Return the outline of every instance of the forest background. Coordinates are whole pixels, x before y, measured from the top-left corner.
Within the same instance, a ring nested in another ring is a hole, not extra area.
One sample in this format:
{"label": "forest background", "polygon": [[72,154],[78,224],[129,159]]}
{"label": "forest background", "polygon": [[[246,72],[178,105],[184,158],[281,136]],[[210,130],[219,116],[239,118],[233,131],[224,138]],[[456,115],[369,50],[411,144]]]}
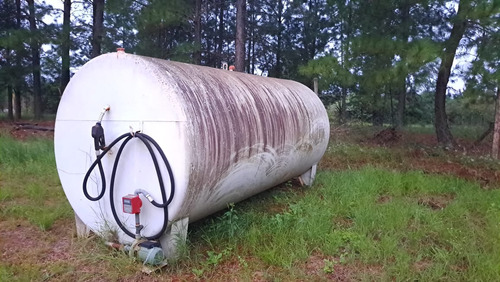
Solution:
{"label": "forest background", "polygon": [[252,74],[296,80],[312,87],[313,78],[318,78],[320,98],[331,111],[335,123],[358,122],[401,128],[408,125],[434,125],[438,143],[452,147],[455,143],[449,127],[467,125],[489,128],[494,121],[496,100],[500,92],[500,0],[465,0],[455,1],[433,0],[352,1],[314,0],[291,1],[275,0],[187,0],[61,0],[61,5],[51,5],[44,1],[1,0],[0,8],[0,106],[6,119],[19,120],[24,117],[40,119],[54,114],[65,87],[75,72],[91,58],[123,47],[130,53],[220,68],[223,62],[235,65],[237,70]]}

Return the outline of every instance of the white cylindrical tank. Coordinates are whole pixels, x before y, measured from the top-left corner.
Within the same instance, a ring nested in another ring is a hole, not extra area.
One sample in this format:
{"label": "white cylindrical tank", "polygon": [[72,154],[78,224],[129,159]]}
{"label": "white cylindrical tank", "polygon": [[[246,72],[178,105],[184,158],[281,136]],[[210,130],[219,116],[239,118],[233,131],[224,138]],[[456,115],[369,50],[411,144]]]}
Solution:
{"label": "white cylindrical tank", "polygon": [[[110,109],[104,116],[102,121],[107,145],[123,133],[140,131],[152,137],[162,148],[171,166],[175,183],[175,194],[168,208],[168,222],[188,218],[193,221],[227,207],[228,203],[237,202],[306,172],[316,165],[326,150],[329,136],[329,121],[323,104],[310,89],[294,81],[275,79],[117,52],[100,56],[87,63],[74,76],[63,94],[57,113],[55,131],[55,150],[58,173],[65,193],[77,216],[93,231],[99,233],[116,230],[121,242],[133,241],[118,228],[110,209],[109,182],[119,143],[101,159],[107,185],[103,199],[90,202],[84,195],[82,185],[84,176],[96,157],[91,132],[104,106],[109,105]],[[161,195],[155,170],[148,151],[142,142],[134,138],[125,147],[117,169],[113,199],[119,218],[128,229],[134,232],[134,215],[122,213],[121,198],[140,188],[149,191],[156,201],[161,202]],[[144,200],[140,215],[144,228],[141,233],[146,236],[161,230],[164,219],[163,211]],[[98,169],[94,169],[88,181],[88,191],[93,197],[100,193],[102,180]],[[169,174],[164,172],[163,177],[168,195],[170,191]],[[165,165],[161,164],[161,170],[165,171]]]}

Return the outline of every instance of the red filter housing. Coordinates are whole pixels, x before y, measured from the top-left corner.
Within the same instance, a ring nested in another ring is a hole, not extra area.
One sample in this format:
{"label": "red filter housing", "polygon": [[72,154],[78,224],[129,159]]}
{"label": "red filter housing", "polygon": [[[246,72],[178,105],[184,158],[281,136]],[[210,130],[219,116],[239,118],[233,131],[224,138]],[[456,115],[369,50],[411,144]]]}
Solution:
{"label": "red filter housing", "polygon": [[140,213],[140,210],[142,206],[142,201],[139,196],[139,195],[130,194],[122,197],[123,212],[126,213],[132,214],[136,214]]}

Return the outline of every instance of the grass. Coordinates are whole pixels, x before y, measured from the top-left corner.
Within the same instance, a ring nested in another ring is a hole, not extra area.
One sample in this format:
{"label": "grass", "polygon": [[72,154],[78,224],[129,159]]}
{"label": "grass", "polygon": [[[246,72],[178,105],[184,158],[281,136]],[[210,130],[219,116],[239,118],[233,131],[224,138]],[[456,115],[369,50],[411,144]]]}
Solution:
{"label": "grass", "polygon": [[[480,136],[488,129],[488,124],[481,125],[451,125],[450,128],[452,135],[456,138],[471,140],[476,140]],[[405,125],[405,130],[412,133],[426,134],[433,135],[435,134],[435,130],[434,125]]]}
{"label": "grass", "polygon": [[[72,213],[58,180],[53,153],[52,141],[43,139],[16,141],[4,134],[0,138],[0,222],[3,232],[0,248],[4,254],[0,262],[0,281],[53,280],[57,281],[84,280],[141,280],[170,278],[181,280],[213,280],[217,281],[238,280],[350,280],[500,281],[500,189],[484,190],[476,183],[449,176],[432,175],[412,170],[394,171],[391,167],[405,166],[405,152],[399,149],[369,148],[344,142],[332,142],[323,161],[323,170],[319,172],[315,185],[309,188],[301,188],[291,182],[286,183],[235,205],[230,205],[227,210],[190,225],[187,248],[180,259],[161,271],[148,276],[141,273],[141,264],[120,253],[107,249],[99,238],[77,239],[72,236],[74,232]],[[335,170],[337,163],[344,163],[343,170]],[[16,245],[18,252],[12,252],[10,243]],[[366,164],[385,164],[378,167]],[[444,158],[440,153],[435,158]]]}
{"label": "grass", "polygon": [[[450,130],[453,136],[453,137],[463,139],[470,140],[474,141],[485,132],[488,128],[489,124],[471,125],[458,125],[450,124]],[[393,126],[389,124],[384,124],[384,126],[380,126],[376,127],[372,126],[368,123],[359,122],[361,123],[351,122],[349,125],[350,130],[356,132],[355,136],[365,138],[370,138],[376,133],[385,128]],[[407,124],[402,130],[406,132],[419,134],[430,135],[435,136],[435,129],[433,124]],[[335,123],[331,123],[332,127],[336,127]],[[331,136],[334,138],[336,136]]]}
{"label": "grass", "polygon": [[4,220],[10,218],[26,219],[43,230],[49,229],[55,221],[62,218],[71,216],[71,208],[65,199],[64,194],[60,186],[55,167],[55,161],[53,151],[53,145],[52,141],[45,139],[34,139],[24,142],[16,141],[11,138],[0,134],[0,166],[2,173],[0,176],[0,182],[2,185],[0,192],[0,202],[2,205],[0,212],[0,219]]}
{"label": "grass", "polygon": [[[475,171],[484,172],[494,176],[500,168],[500,161],[489,157],[489,146],[485,140],[477,151],[470,143],[462,142],[461,146],[452,151],[448,151],[438,146],[432,146],[432,142],[420,143],[418,139],[406,137],[403,146],[399,143],[393,146],[382,147],[374,144],[373,137],[377,130],[360,127],[349,128],[345,133],[339,130],[340,134],[333,133],[331,141],[323,158],[320,163],[321,167],[327,170],[348,169],[356,169],[369,164],[380,168],[395,169],[400,171],[417,170],[423,169],[428,172],[448,174],[458,174],[465,171],[471,176],[467,179],[482,179]],[[433,139],[432,135],[425,139]],[[434,168],[428,166],[434,164]],[[497,182],[492,184],[498,186]]]}
{"label": "grass", "polygon": [[[231,209],[218,218],[196,229],[191,235],[191,240],[202,240],[219,249],[238,249],[238,254],[258,258],[266,265],[277,267],[284,273],[297,275],[297,279],[306,278],[299,273],[293,273],[295,267],[305,261],[314,253],[321,254],[328,261],[342,260],[344,265],[352,266],[353,270],[360,265],[373,266],[381,271],[374,278],[372,273],[364,273],[362,269],[355,270],[352,279],[385,280],[396,278],[400,280],[491,280],[500,280],[500,227],[498,220],[500,216],[500,190],[483,191],[477,184],[442,176],[431,176],[418,172],[397,173],[369,167],[360,170],[337,172],[322,172],[318,175],[317,184],[302,195],[297,194],[285,197],[286,206],[284,211],[275,214],[255,210],[253,199],[236,209]],[[238,215],[238,233],[230,236],[219,231],[229,227],[227,218]],[[441,200],[442,209],[435,209],[427,203],[428,199]],[[284,200],[274,196],[271,204],[280,204]]]}

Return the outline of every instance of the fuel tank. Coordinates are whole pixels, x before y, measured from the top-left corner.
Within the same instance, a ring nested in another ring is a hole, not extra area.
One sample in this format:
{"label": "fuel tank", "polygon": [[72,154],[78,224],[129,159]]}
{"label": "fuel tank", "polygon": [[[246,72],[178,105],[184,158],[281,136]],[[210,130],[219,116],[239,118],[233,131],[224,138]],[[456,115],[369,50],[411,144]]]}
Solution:
{"label": "fuel tank", "polygon": [[[111,231],[115,232],[121,242],[133,241],[118,228],[110,208],[109,182],[121,140],[101,159],[106,182],[104,197],[98,201],[90,201],[84,196],[82,184],[85,175],[96,157],[91,131],[101,113],[104,113],[101,124],[104,130],[106,145],[124,133],[142,132],[154,139],[162,149],[170,164],[176,190],[168,207],[168,223],[187,218],[192,222],[227,207],[228,203],[235,203],[314,169],[326,150],[329,137],[329,120],[323,104],[309,88],[294,81],[271,78],[134,55],[120,51],[99,56],[85,64],[72,78],[63,95],[57,112],[54,143],[58,173],[65,193],[77,217],[91,230],[100,234]],[[115,176],[113,197],[119,219],[128,229],[134,230],[134,216],[123,212],[121,205],[122,197],[140,189],[147,191],[160,203],[162,198],[156,171],[147,148],[142,142],[132,139],[123,150]],[[152,205],[141,195],[143,202],[140,215],[143,236],[160,231],[165,218],[162,210]],[[101,192],[103,180],[97,168],[91,172],[87,185],[88,193],[94,196]],[[169,175],[165,172],[163,176],[166,193],[171,194]],[[166,171],[166,166],[160,162],[160,171]],[[110,111],[103,112],[103,108],[108,106]]]}

